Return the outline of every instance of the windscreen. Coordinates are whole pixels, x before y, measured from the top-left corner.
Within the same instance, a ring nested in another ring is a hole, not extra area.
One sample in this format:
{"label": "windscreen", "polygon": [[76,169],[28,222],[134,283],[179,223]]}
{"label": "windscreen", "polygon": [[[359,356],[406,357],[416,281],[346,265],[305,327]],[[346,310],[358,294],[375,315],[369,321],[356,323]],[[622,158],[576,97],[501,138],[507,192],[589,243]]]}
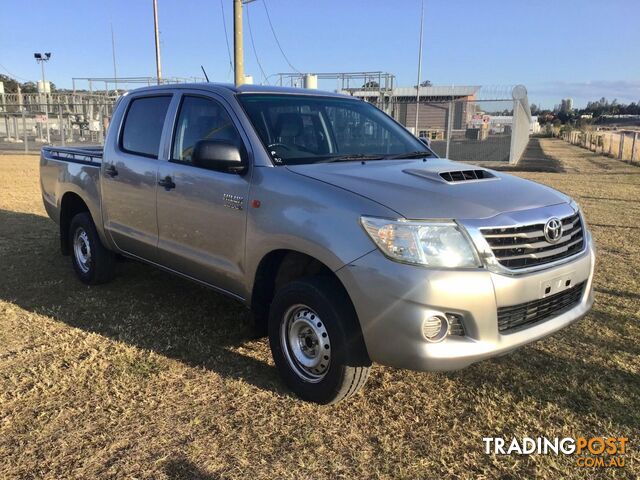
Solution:
{"label": "windscreen", "polygon": [[432,155],[429,149],[404,128],[374,106],[360,100],[306,95],[278,94],[240,94],[238,98],[275,163],[290,165],[348,160],[401,158],[403,154],[422,152],[427,156]]}

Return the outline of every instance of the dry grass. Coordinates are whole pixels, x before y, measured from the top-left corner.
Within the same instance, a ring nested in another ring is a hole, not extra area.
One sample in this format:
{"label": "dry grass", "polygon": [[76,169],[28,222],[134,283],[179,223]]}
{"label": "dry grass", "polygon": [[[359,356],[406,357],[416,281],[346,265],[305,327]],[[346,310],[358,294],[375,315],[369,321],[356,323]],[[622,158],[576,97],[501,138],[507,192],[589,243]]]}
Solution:
{"label": "dry grass", "polygon": [[640,169],[608,159],[559,141],[542,140],[543,152],[560,160],[567,173],[527,173],[522,175],[563,190],[578,200],[584,208],[599,247],[595,308],[586,319],[556,335],[506,356],[449,374],[424,374],[376,367],[364,392],[353,401],[328,408],[304,403],[289,395],[278,379],[265,339],[253,340],[249,314],[234,302],[195,285],[136,263],[122,263],[117,280],[106,286],[88,289],[75,279],[68,258],[59,256],[56,226],[45,216],[39,192],[36,157],[0,155],[0,477],[11,478],[403,478],[511,478],[515,477],[592,478],[596,472],[577,468],[567,456],[494,457],[483,454],[482,436],[521,436],[612,435],[632,438],[625,470],[597,472],[603,476],[637,478],[640,392],[640,245]]}

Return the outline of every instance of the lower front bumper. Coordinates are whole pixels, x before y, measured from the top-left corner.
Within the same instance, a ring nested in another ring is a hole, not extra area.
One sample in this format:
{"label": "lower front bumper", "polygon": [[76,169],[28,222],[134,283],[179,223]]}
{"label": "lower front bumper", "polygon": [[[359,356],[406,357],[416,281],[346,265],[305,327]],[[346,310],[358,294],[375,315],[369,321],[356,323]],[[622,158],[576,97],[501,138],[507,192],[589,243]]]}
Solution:
{"label": "lower front bumper", "polygon": [[[340,269],[337,273],[350,295],[358,315],[371,361],[394,367],[425,371],[457,370],[481,360],[506,353],[516,348],[547,336],[582,318],[593,305],[592,283],[595,259],[591,242],[584,253],[568,263],[546,270],[519,276],[507,276],[489,272],[485,269],[471,270],[435,270],[392,262],[376,250]],[[570,278],[573,285],[586,281],[582,297],[577,305],[566,311],[528,327],[508,333],[498,332],[497,307],[514,305],[539,299],[542,286],[559,277]],[[435,312],[452,313],[462,315],[465,331],[465,336],[448,336],[439,343],[428,342],[422,335],[423,321]]]}

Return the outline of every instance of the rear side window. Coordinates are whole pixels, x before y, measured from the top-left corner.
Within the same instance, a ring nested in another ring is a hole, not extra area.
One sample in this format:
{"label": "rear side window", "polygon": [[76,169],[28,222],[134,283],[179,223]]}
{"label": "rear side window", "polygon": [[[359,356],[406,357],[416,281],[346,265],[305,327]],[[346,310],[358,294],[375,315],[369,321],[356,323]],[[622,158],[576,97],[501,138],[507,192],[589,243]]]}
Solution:
{"label": "rear side window", "polygon": [[167,111],[171,100],[171,96],[155,96],[138,98],[131,101],[125,118],[121,142],[122,149],[128,152],[154,158],[158,157],[161,136]]}

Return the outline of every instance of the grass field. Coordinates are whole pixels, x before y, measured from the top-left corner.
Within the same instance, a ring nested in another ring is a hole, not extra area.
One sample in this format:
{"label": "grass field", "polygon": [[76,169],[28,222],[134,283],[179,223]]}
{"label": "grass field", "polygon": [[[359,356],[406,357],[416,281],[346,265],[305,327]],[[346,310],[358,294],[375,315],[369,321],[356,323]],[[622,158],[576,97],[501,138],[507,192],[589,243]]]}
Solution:
{"label": "grass field", "polygon": [[[545,478],[639,478],[638,437],[640,421],[640,169],[558,141],[540,140],[542,151],[562,164],[565,173],[517,173],[569,193],[582,205],[599,249],[595,308],[586,318],[556,335],[507,355],[457,372],[429,374],[375,367],[364,392],[352,401],[328,408],[301,402],[287,392],[277,376],[265,339],[254,339],[249,314],[238,304],[203,288],[137,263],[121,263],[117,280],[105,286],[89,288],[76,281],[68,257],[59,256],[57,228],[45,215],[39,191],[37,157],[0,155],[0,478],[168,478],[172,479],[263,478]],[[573,456],[495,456],[483,454],[482,436],[629,436],[626,468],[593,470],[576,467]]]}

